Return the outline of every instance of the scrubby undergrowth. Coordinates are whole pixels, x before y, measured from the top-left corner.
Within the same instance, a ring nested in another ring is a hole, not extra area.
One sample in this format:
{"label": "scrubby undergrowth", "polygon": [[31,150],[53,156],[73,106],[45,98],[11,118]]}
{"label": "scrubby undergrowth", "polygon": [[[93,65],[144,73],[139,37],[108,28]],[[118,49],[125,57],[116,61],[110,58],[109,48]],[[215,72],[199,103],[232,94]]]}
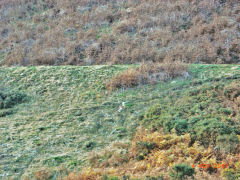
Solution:
{"label": "scrubby undergrowth", "polygon": [[186,62],[203,63],[234,64],[239,63],[240,35],[240,7],[239,0],[151,0],[114,0],[110,1],[106,0],[59,0],[5,0],[0,2],[0,63],[3,65],[67,65],[116,64],[127,64],[145,61],[152,61],[156,62],[180,60]]}
{"label": "scrubby undergrowth", "polygon": [[[195,179],[209,179],[216,180],[232,177],[232,179],[237,179],[240,175],[239,169],[240,163],[238,154],[226,154],[223,159],[219,159],[219,155],[222,154],[211,148],[205,148],[197,142],[191,145],[191,138],[189,134],[185,134],[184,136],[179,136],[175,134],[170,135],[170,134],[165,135],[161,132],[150,132],[143,129],[139,129],[132,141],[131,145],[120,143],[115,143],[111,149],[112,150],[107,149],[101,153],[91,154],[90,159],[92,166],[83,170],[80,174],[74,173],[69,174],[68,177],[63,178],[63,180],[83,180],[87,179],[91,180],[98,179],[103,179],[106,174],[110,177],[114,177],[117,179],[147,179],[165,179],[180,180],[185,179],[188,177],[195,177]],[[199,164],[207,164],[211,165],[211,168],[199,168]],[[221,168],[216,168],[216,164],[221,164]],[[231,176],[226,174],[231,171]]]}
{"label": "scrubby undergrowth", "polygon": [[193,144],[196,140],[206,147],[210,146],[210,145],[223,151],[224,150],[228,153],[240,153],[238,147],[239,142],[237,134],[240,134],[240,122],[239,103],[240,94],[238,89],[239,87],[239,80],[233,80],[231,83],[227,82],[214,82],[210,84],[205,84],[195,89],[186,90],[181,92],[173,93],[171,95],[161,99],[160,103],[152,106],[144,116],[142,117],[145,124],[154,130],[162,128],[168,133],[173,132],[180,135],[190,132]]}

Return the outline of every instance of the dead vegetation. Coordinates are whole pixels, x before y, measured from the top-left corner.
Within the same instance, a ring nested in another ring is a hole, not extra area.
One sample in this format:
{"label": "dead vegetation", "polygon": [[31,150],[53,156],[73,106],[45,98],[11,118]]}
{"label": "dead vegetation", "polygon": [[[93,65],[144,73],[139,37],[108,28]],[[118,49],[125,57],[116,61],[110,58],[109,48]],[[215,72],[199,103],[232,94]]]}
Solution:
{"label": "dead vegetation", "polygon": [[165,81],[178,77],[182,77],[186,78],[189,77],[187,65],[183,64],[179,62],[171,62],[159,63],[155,63],[147,62],[149,63],[144,63],[140,64],[137,68],[131,68],[114,76],[114,77],[107,82],[106,86],[109,91],[110,91],[121,88],[128,88],[146,84],[153,84],[160,81]]}
{"label": "dead vegetation", "polygon": [[[104,179],[104,175],[108,175],[110,177],[122,177],[122,179],[139,178],[143,179],[147,177],[155,177],[160,176],[164,179],[170,179],[170,172],[174,165],[184,163],[189,165],[191,168],[194,163],[194,171],[196,172],[195,179],[212,179],[216,180],[225,178],[229,178],[228,172],[232,173],[232,177],[237,177],[239,165],[239,158],[237,154],[224,155],[223,161],[218,161],[218,154],[214,149],[210,148],[206,149],[197,142],[190,146],[191,139],[189,134],[185,134],[184,136],[170,135],[164,135],[160,132],[149,132],[140,128],[139,130],[133,139],[131,145],[124,143],[113,144],[111,149],[107,149],[100,153],[92,153],[88,156],[92,165],[84,170],[80,173],[71,173],[62,180],[87,180]],[[214,164],[228,164],[228,167],[224,168],[199,168],[199,163],[210,164],[214,167]]]}
{"label": "dead vegetation", "polygon": [[179,60],[188,63],[228,63],[232,64],[239,63],[240,30],[239,19],[240,6],[238,0],[225,1],[215,0],[192,1],[184,0],[179,0],[175,1],[169,0],[152,0],[148,1],[144,0],[110,1],[104,0],[62,1],[64,0],[42,1],[32,1],[22,0],[18,1],[8,0],[0,3],[1,23],[0,27],[1,39],[0,43],[1,49],[1,54],[4,54],[4,61],[0,64],[9,66],[14,65],[80,65],[103,64],[126,64],[137,63],[145,61],[162,62],[171,59]]}

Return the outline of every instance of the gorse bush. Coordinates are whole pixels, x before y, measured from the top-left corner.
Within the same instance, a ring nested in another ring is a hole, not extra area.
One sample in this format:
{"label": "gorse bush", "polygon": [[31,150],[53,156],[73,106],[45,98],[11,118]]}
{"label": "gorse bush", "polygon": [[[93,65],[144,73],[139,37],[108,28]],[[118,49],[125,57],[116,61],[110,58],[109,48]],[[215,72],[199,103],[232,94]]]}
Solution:
{"label": "gorse bush", "polygon": [[179,165],[175,165],[173,166],[171,172],[170,170],[170,175],[173,180],[183,180],[187,178],[188,177],[194,177],[192,176],[196,173],[193,168],[186,164],[177,164]]}
{"label": "gorse bush", "polygon": [[13,114],[13,111],[8,109],[2,109],[4,110],[0,110],[0,117],[3,117]]}
{"label": "gorse bush", "polygon": [[10,115],[14,113],[14,110],[12,109],[11,108],[18,104],[19,104],[25,101],[26,99],[26,95],[22,93],[16,92],[9,92],[8,90],[4,89],[5,90],[0,90],[0,117],[4,117]]}
{"label": "gorse bush", "polygon": [[23,102],[26,96],[27,95],[17,92],[10,92],[0,91],[0,109],[5,109],[13,107],[13,106]]}
{"label": "gorse bush", "polygon": [[179,60],[184,62],[197,63],[240,63],[239,54],[240,45],[239,36],[240,28],[239,24],[240,20],[239,15],[239,0],[233,0],[222,1],[218,0],[194,0],[190,1],[186,0],[115,0],[111,1],[105,0],[71,0],[67,1],[61,0],[41,0],[37,1],[33,0],[5,0],[0,2],[0,39],[1,53],[4,60],[0,62],[3,65],[80,65],[103,64],[128,64],[146,61],[161,62],[171,60]]}
{"label": "gorse bush", "polygon": [[138,161],[139,160],[143,160],[145,156],[147,156],[153,149],[157,148],[157,144],[156,143],[152,143],[151,141],[151,143],[147,142],[137,142],[137,147],[139,152],[137,156]]}
{"label": "gorse bush", "polygon": [[239,153],[239,140],[237,136],[240,134],[239,127],[240,127],[239,116],[239,110],[234,102],[237,101],[239,95],[236,91],[236,87],[238,87],[238,80],[228,85],[216,83],[212,85],[208,85],[207,87],[201,87],[196,89],[172,94],[173,95],[162,98],[160,104],[153,105],[142,118],[144,124],[154,130],[157,130],[163,128],[166,133],[174,132],[179,135],[187,133],[191,134],[192,143],[195,141],[200,141],[206,148],[210,145],[218,147],[221,150],[230,153]]}

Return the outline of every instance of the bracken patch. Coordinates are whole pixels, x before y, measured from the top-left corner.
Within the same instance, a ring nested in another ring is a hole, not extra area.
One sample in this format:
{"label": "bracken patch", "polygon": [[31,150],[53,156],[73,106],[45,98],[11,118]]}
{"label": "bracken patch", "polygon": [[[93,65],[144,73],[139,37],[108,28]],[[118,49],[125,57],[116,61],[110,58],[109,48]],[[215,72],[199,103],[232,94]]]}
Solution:
{"label": "bracken patch", "polygon": [[107,82],[106,86],[108,90],[112,91],[113,90],[123,88],[128,88],[146,84],[152,84],[161,81],[165,81],[178,77],[182,77],[186,78],[189,77],[187,65],[177,62],[167,62],[162,64],[154,63],[144,63],[140,64],[137,68],[131,68],[115,76]]}

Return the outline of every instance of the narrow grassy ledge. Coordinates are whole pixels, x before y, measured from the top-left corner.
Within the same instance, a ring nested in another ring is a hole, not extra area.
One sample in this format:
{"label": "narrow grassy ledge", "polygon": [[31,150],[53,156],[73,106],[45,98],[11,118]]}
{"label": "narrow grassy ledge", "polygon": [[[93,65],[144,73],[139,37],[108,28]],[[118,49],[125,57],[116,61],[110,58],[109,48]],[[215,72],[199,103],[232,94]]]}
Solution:
{"label": "narrow grassy ledge", "polygon": [[19,178],[27,175],[31,177],[33,173],[44,168],[49,168],[56,172],[53,179],[57,177],[61,167],[64,167],[70,170],[81,170],[81,168],[90,164],[87,160],[88,152],[95,151],[99,151],[113,142],[118,141],[122,141],[129,142],[136,129],[141,122],[138,118],[146,113],[149,108],[155,104],[160,103],[161,98],[171,95],[173,93],[182,92],[186,90],[201,88],[202,85],[208,85],[214,82],[220,81],[227,84],[233,81],[239,81],[240,77],[240,66],[232,65],[191,65],[190,70],[191,78],[185,80],[181,78],[166,82],[160,82],[155,85],[146,85],[134,88],[124,90],[120,90],[108,93],[105,87],[105,83],[115,74],[125,70],[132,66],[128,65],[121,65],[117,66],[80,66],[30,67],[22,67],[0,68],[0,88],[4,87],[11,90],[26,94],[30,100],[9,109],[14,112],[0,118],[0,174],[1,178]]}

